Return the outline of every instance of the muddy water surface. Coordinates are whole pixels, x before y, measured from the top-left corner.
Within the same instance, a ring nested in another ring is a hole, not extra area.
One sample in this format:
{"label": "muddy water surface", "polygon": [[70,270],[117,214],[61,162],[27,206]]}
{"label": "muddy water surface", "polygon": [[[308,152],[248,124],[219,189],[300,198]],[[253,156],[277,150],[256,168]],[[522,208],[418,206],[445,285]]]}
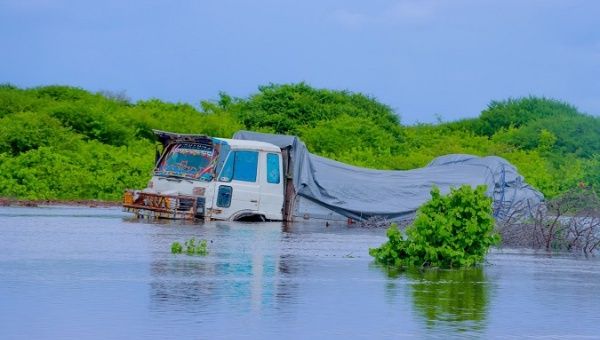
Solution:
{"label": "muddy water surface", "polygon": [[[240,223],[212,223],[200,224],[166,223],[161,224],[132,220],[115,208],[50,207],[46,208],[0,208],[0,338],[182,338],[359,338],[408,337],[430,338],[467,337],[600,337],[600,259],[547,254],[507,249],[493,251],[484,267],[472,270],[405,273],[390,275],[372,263],[367,251],[385,240],[385,230],[318,224],[298,224],[283,226],[279,223],[244,224]],[[170,254],[172,241],[182,241],[193,236],[209,240],[209,255],[204,258]]]}

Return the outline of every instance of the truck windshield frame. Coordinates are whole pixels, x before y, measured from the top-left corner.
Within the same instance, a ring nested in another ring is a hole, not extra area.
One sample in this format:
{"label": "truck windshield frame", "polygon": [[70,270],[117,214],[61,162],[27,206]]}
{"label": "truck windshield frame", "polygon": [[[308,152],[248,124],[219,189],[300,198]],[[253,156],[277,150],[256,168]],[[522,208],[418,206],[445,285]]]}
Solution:
{"label": "truck windshield frame", "polygon": [[173,143],[167,147],[155,169],[154,173],[156,176],[185,178],[194,180],[211,181],[215,176],[215,169],[218,162],[218,150],[211,146],[195,143]]}

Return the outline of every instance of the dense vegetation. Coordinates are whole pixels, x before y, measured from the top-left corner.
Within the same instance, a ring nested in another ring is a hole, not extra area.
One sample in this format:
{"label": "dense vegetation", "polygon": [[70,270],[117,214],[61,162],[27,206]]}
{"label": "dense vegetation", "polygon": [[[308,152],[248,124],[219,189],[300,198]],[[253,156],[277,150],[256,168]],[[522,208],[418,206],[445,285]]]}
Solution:
{"label": "dense vegetation", "polygon": [[439,189],[434,187],[431,192],[432,198],[418,209],[416,217],[412,224],[407,227],[404,236],[394,224],[387,231],[388,241],[378,248],[371,248],[369,252],[375,259],[377,263],[391,267],[429,267],[448,268],[471,267],[482,262],[490,246],[499,242],[499,236],[493,232],[494,222],[492,210],[492,199],[485,195],[486,187],[481,185],[474,189],[467,185],[452,190],[448,195],[441,195]]}
{"label": "dense vegetation", "polygon": [[61,86],[50,86],[22,89],[9,85],[0,85],[0,197],[27,199],[89,199],[118,200],[124,188],[145,186],[153,164],[155,147],[151,128],[187,133],[202,133],[214,136],[229,137],[239,129],[295,134],[300,136],[315,153],[360,166],[384,169],[407,169],[424,166],[436,156],[451,153],[465,153],[503,156],[517,166],[528,182],[550,197],[579,185],[600,187],[600,119],[578,112],[574,107],[556,100],[531,97],[492,102],[477,118],[438,124],[401,125],[398,116],[387,106],[370,97],[356,93],[313,88],[302,83],[264,86],[247,98],[234,98],[224,93],[214,102],[202,101],[197,108],[189,104],[167,103],[154,99],[132,103],[122,94],[93,93],[77,88]]}

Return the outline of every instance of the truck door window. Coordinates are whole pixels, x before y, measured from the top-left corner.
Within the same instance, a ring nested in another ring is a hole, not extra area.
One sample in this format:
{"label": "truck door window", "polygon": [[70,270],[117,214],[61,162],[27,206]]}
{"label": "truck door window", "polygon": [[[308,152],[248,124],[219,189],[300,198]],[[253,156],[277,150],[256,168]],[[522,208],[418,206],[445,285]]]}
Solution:
{"label": "truck door window", "polygon": [[267,156],[267,181],[268,183],[279,184],[280,182],[280,168],[279,155],[274,153],[268,153]]}
{"label": "truck door window", "polygon": [[232,179],[241,181],[252,182],[256,182],[258,159],[258,152],[254,151],[234,151],[236,152],[231,152],[224,165],[218,180],[226,182],[231,181]]}
{"label": "truck door window", "polygon": [[254,151],[236,151],[235,154],[233,179],[235,180],[251,182],[256,182],[257,173],[258,157],[258,152]]}

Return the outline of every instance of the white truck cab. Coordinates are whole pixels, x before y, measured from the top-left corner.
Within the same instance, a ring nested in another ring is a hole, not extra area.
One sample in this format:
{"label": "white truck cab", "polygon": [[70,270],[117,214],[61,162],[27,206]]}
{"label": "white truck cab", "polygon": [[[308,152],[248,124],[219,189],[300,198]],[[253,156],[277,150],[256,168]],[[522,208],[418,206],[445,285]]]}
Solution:
{"label": "white truck cab", "polygon": [[145,217],[180,219],[201,219],[258,221],[283,219],[284,193],[284,176],[281,149],[273,144],[257,141],[237,140],[194,135],[177,134],[160,131],[155,131],[164,148],[157,162],[147,188],[140,190],[126,190],[123,202],[124,210]]}

